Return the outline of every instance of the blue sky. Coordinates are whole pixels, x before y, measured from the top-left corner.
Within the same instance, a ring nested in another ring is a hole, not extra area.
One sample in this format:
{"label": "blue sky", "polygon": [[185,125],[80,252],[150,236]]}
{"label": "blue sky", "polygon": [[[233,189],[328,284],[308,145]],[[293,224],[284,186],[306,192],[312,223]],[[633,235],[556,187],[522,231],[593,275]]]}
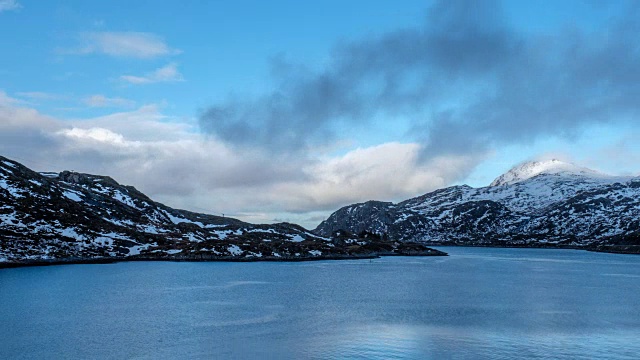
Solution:
{"label": "blue sky", "polygon": [[54,1],[0,0],[0,152],[38,170],[73,170],[111,175],[121,182],[133,185],[166,204],[196,211],[230,214],[253,222],[294,221],[311,228],[334,209],[353,202],[373,199],[396,201],[454,184],[484,185],[519,162],[544,157],[557,157],[613,174],[639,174],[640,154],[636,125],[640,51],[637,42],[640,19],[638,3],[621,1],[353,1]]}

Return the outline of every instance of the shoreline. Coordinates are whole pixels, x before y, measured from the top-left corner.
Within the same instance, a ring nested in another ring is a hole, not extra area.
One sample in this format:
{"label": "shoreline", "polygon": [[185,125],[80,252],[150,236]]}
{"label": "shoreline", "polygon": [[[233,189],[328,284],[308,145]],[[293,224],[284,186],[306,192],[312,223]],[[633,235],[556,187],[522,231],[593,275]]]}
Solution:
{"label": "shoreline", "polygon": [[320,256],[312,257],[264,257],[242,258],[172,258],[168,257],[164,258],[156,257],[127,257],[74,259],[38,260],[19,262],[0,262],[0,269],[46,266],[69,265],[94,264],[109,264],[125,262],[243,262],[247,263],[260,262],[298,262],[332,260],[357,260],[376,259],[389,256],[425,257],[438,256],[449,256],[447,253],[439,250],[434,249],[435,253],[432,252],[419,254],[411,253],[405,254],[383,253],[377,254]]}
{"label": "shoreline", "polygon": [[449,243],[445,244],[441,244],[425,243],[425,246],[434,247],[460,247],[483,248],[497,248],[520,249],[528,249],[569,250],[579,250],[592,252],[633,255],[640,255],[640,245],[622,245],[596,246],[598,247],[590,246],[577,246],[573,245],[557,246],[543,246],[545,245],[538,246],[512,245],[501,246],[478,244],[479,245]]}
{"label": "shoreline", "polygon": [[[334,255],[310,257],[261,257],[241,258],[225,257],[227,258],[167,257],[125,257],[103,258],[84,258],[45,260],[37,260],[17,262],[0,262],[0,269],[43,266],[97,264],[108,264],[124,262],[241,262],[249,263],[256,262],[298,262],[332,260],[357,260],[376,259],[389,256],[424,257],[435,256],[449,256],[449,254],[440,250],[434,249],[437,253],[379,253],[356,255]],[[458,244],[424,244],[430,247],[458,247],[481,248],[534,249],[561,250],[578,250],[592,252],[631,255],[640,255],[640,246],[628,245],[621,245],[606,247],[556,246],[526,246],[512,245],[506,246]]]}

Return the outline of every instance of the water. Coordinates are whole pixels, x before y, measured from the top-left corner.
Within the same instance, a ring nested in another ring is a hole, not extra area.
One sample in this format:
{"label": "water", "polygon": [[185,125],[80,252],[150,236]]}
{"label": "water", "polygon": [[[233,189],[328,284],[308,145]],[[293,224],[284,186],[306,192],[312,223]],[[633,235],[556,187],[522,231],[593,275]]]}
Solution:
{"label": "water", "polygon": [[640,256],[606,254],[567,250],[465,248],[443,248],[451,257],[390,257],[381,259],[292,263],[201,263],[141,262],[98,265],[74,265],[0,270],[0,359],[79,358],[113,359],[238,358],[314,359],[375,358],[455,359],[570,358],[637,358],[640,353]]}

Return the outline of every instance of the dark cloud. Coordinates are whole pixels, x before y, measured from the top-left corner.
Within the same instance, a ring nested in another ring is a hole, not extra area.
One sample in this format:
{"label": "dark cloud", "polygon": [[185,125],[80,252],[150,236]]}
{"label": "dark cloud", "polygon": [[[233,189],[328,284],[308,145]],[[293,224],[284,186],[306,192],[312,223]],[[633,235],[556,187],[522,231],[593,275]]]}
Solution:
{"label": "dark cloud", "polygon": [[640,32],[638,12],[632,8],[628,14],[601,31],[590,33],[568,28],[553,35],[527,38],[520,49],[511,55],[508,61],[502,61],[487,92],[474,98],[465,106],[449,109],[449,113],[437,113],[425,134],[426,150],[430,152],[449,151],[463,151],[467,148],[479,148],[506,143],[532,142],[541,135],[550,136],[573,137],[589,125],[637,121],[640,110],[640,104],[637,100],[640,95],[640,48],[636,40]]}
{"label": "dark cloud", "polygon": [[274,150],[286,150],[299,149],[332,139],[337,128],[344,125],[365,125],[374,115],[385,113],[412,116],[430,104],[436,104],[448,95],[443,89],[454,80],[491,72],[498,59],[507,57],[517,45],[498,20],[499,5],[493,2],[445,2],[432,7],[424,28],[402,30],[364,41],[342,44],[334,49],[331,64],[321,73],[309,71],[278,61],[273,66],[278,85],[274,91],[257,98],[230,101],[215,105],[203,112],[199,122],[203,129],[233,144],[259,146]]}
{"label": "dark cloud", "polygon": [[337,129],[353,129],[352,138],[375,117],[380,115],[407,120],[413,125],[410,137],[423,143],[426,158],[439,154],[477,152],[505,143],[533,142],[540,136],[575,136],[586,126],[598,123],[632,121],[638,117],[640,110],[640,47],[638,43],[640,13],[636,4],[631,3],[625,13],[597,31],[588,31],[568,26],[552,33],[526,34],[509,27],[504,20],[500,3],[495,1],[458,1],[444,0],[429,8],[423,27],[402,30],[365,40],[342,44],[334,49],[329,66],[322,72],[305,71],[279,62],[275,73],[278,84],[274,91],[254,99],[233,101],[212,106],[200,118],[202,128],[232,144],[258,147],[276,151],[298,150],[335,139]]}

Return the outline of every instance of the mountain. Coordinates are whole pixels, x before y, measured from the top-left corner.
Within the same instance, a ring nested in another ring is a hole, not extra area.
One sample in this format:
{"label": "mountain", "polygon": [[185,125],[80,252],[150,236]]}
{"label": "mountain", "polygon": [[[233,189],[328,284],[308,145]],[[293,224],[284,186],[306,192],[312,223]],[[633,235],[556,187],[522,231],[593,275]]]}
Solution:
{"label": "mountain", "polygon": [[122,185],[109,177],[66,171],[59,173],[37,173],[16,162],[0,156],[0,267],[24,264],[107,261],[127,259],[136,260],[287,260],[362,257],[385,255],[442,255],[443,253],[418,245],[385,240],[372,234],[357,236],[345,231],[327,236],[320,236],[294,224],[284,223],[268,225],[254,225],[232,218],[209,215],[174,209],[154,201],[133,187]]}
{"label": "mountain", "polygon": [[335,212],[312,232],[322,237],[339,229],[354,232],[367,231],[403,241],[414,241],[430,244],[447,244],[483,246],[574,247],[616,252],[640,252],[640,178],[611,176],[558,160],[528,162],[515,167],[497,178],[487,187],[473,188],[466,185],[444,188],[398,203],[372,201],[346,206]]}
{"label": "mountain", "polygon": [[587,168],[577,166],[574,164],[561,161],[557,159],[553,159],[545,161],[533,161],[524,163],[511,169],[506,173],[495,179],[489,186],[493,186],[508,185],[529,179],[540,174],[563,174],[567,176],[575,175],[589,177],[608,177],[608,176]]}

